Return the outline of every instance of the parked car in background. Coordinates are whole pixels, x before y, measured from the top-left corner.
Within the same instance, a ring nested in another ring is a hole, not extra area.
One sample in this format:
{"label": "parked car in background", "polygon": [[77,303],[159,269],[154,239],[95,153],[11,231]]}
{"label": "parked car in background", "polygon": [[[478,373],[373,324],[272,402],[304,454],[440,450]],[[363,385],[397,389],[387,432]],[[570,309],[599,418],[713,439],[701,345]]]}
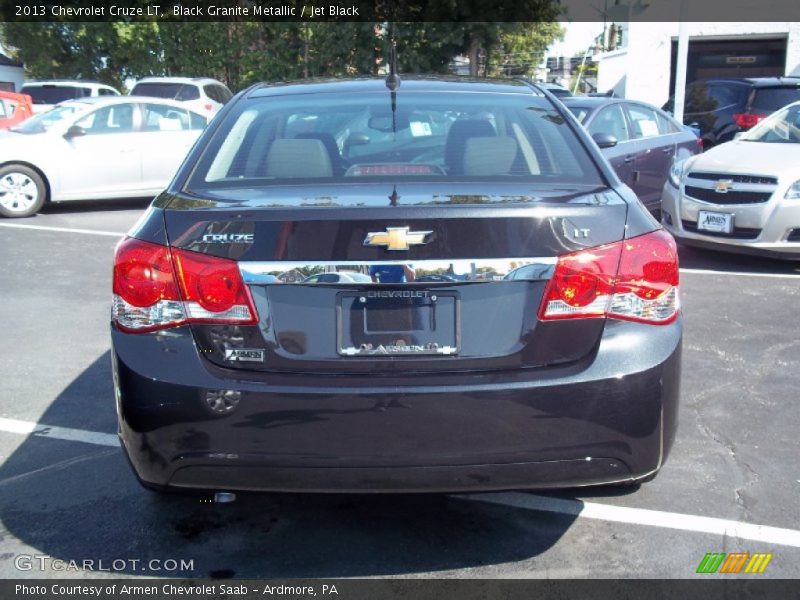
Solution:
{"label": "parked car in background", "polygon": [[673,161],[687,158],[703,150],[700,141],[695,134],[684,127],[664,111],[643,102],[606,97],[575,97],[563,99],[564,104],[587,129],[623,182],[630,186],[649,211],[658,217],[660,209],[661,194]]}
{"label": "parked car in background", "polygon": [[369,283],[372,281],[370,276],[359,272],[347,271],[340,271],[336,272],[328,272],[320,273],[307,277],[302,283],[308,284],[309,283]]}
{"label": "parked car in background", "polygon": [[[684,123],[698,128],[706,149],[733,139],[736,134],[749,129],[775,111],[793,102],[800,100],[800,77],[764,77],[762,78],[737,78],[715,79],[694,82],[688,85],[686,91],[684,111]],[[670,99],[663,108],[672,113],[674,99]]]}
{"label": "parked car in background", "polygon": [[30,96],[26,94],[19,94],[0,90],[0,129],[6,129],[15,125],[25,120],[33,114],[32,100]]}
{"label": "parked car in background", "polygon": [[545,89],[554,95],[559,98],[572,97],[573,95],[571,91],[567,88],[559,84],[552,82],[554,83],[542,83],[536,84]]}
{"label": "parked car in background", "polygon": [[775,113],[735,140],[717,146],[698,156],[676,163],[663,192],[662,213],[664,226],[677,238],[689,244],[715,249],[800,260],[800,102],[796,102]]}
{"label": "parked car in background", "polygon": [[206,78],[171,77],[148,77],[137,81],[131,90],[130,95],[147,96],[171,99],[185,103],[192,110],[202,113],[212,115],[219,111],[222,107],[234,94],[222,83],[214,79]]}
{"label": "parked car in background", "polygon": [[[660,470],[674,441],[679,390],[682,325],[678,293],[678,259],[674,241],[622,184],[585,131],[550,94],[519,80],[406,78],[399,88],[380,79],[257,85],[238,95],[201,137],[171,183],[115,251],[112,296],[112,358],[121,444],[140,483],[153,491],[438,492],[560,487],[648,481]],[[375,281],[275,284],[282,274],[319,272],[332,267],[382,275]],[[476,274],[470,281],[412,281],[407,270],[416,273]],[[520,265],[528,267],[511,280],[502,278]],[[348,147],[339,140],[355,136],[359,143]]]}
{"label": "parked car in background", "polygon": [[108,85],[94,82],[65,80],[51,80],[47,81],[31,81],[24,84],[19,92],[28,95],[32,98],[34,113],[44,112],[51,109],[55,105],[63,101],[94,97],[120,96],[119,91]]}
{"label": "parked car in background", "polygon": [[57,201],[143,197],[155,195],[167,185],[186,153],[207,123],[207,116],[189,110],[178,102],[149,98],[119,96],[102,98],[97,97],[63,102],[50,111],[36,115],[16,126],[0,133],[0,215],[7,217],[25,217],[35,214],[46,201]]}

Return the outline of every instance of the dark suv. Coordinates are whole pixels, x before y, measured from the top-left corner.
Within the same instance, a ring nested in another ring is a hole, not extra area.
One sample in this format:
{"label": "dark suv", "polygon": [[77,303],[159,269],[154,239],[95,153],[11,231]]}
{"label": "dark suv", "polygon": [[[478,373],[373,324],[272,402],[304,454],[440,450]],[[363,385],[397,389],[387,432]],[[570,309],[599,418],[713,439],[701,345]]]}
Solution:
{"label": "dark suv", "polygon": [[[746,131],[768,115],[788,104],[800,100],[800,77],[766,77],[764,78],[740,78],[713,79],[694,82],[688,85],[686,91],[684,114],[684,124],[698,127],[706,148],[729,141],[740,131]],[[673,98],[663,108],[671,112],[673,108]]]}
{"label": "dark suv", "polygon": [[167,189],[117,248],[114,264],[112,326],[114,376],[121,442],[140,481],[151,489],[322,491],[439,491],[553,487],[647,480],[660,469],[674,439],[679,386],[682,320],[679,307],[677,254],[674,241],[619,179],[586,132],[563,105],[541,89],[521,82],[416,78],[402,81],[365,80],[255,86],[233,98],[210,124]]}

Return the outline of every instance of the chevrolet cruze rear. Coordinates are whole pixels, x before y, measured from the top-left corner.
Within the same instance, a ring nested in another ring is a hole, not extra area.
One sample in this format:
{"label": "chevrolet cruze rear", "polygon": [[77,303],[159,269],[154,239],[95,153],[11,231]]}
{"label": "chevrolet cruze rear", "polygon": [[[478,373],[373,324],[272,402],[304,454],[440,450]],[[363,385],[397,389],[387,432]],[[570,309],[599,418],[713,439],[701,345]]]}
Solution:
{"label": "chevrolet cruze rear", "polygon": [[679,385],[681,325],[677,255],[674,242],[615,176],[573,118],[546,94],[527,84],[408,79],[393,93],[380,80],[254,87],[235,98],[202,137],[171,184],[117,248],[114,267],[112,337],[120,437],[138,479],[152,489],[408,492],[558,487],[636,481],[652,477],[662,465],[674,437]]}

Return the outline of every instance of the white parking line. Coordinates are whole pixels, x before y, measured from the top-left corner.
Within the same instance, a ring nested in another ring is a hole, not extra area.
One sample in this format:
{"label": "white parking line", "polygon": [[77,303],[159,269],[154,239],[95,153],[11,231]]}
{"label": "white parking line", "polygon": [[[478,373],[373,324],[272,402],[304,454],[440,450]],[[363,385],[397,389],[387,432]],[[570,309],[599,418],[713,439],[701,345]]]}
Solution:
{"label": "white parking line", "polygon": [[0,431],[25,435],[32,434],[36,436],[71,441],[75,441],[104,446],[119,446],[119,441],[116,435],[90,431],[46,425],[32,422],[0,417]]}
{"label": "white parking line", "polygon": [[[800,531],[716,518],[638,508],[625,507],[524,493],[510,492],[511,493],[453,495],[457,498],[539,511],[570,515],[583,518],[711,534],[785,546],[800,547]],[[38,423],[0,417],[0,431],[4,432],[80,442],[109,447],[119,447],[119,441],[116,435],[98,432],[44,425]]]}
{"label": "white parking line", "polygon": [[785,546],[800,547],[800,531],[703,516],[654,510],[618,506],[531,494],[515,493],[458,495],[459,498],[547,512],[572,515],[577,517],[701,533],[706,533],[765,543]]}
{"label": "white parking line", "polygon": [[97,230],[61,227],[45,226],[0,222],[0,227],[14,228],[35,230],[48,231],[93,235],[117,237],[118,238],[124,236],[126,233]]}

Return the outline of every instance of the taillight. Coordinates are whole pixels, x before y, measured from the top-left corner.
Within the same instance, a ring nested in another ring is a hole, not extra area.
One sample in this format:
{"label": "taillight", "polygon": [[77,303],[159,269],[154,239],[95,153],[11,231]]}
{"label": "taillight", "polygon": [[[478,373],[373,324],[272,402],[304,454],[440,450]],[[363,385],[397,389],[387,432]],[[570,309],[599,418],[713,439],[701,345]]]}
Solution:
{"label": "taillight", "polygon": [[213,109],[213,105],[209,103],[205,103],[204,107],[207,112],[211,112]]}
{"label": "taillight", "polygon": [[236,262],[190,251],[177,249],[172,252],[187,314],[190,320],[197,320],[223,322],[253,323],[255,313],[249,293],[243,282]]}
{"label": "taillight", "polygon": [[548,283],[542,302],[539,316],[541,320],[612,317],[655,324],[665,324],[675,320],[679,310],[677,249],[673,238],[663,229],[631,239],[559,257],[552,279]]}
{"label": "taillight", "polygon": [[234,261],[183,250],[172,250],[167,247],[127,237],[117,245],[114,262],[112,318],[122,330],[133,332],[144,332],[167,328],[190,322],[241,324],[254,324],[257,320],[252,300]]}
{"label": "taillight", "polygon": [[699,153],[703,152],[704,146],[704,141],[702,137],[698,137],[696,141],[696,152]]}
{"label": "taillight", "polygon": [[735,113],[733,116],[734,121],[739,128],[748,129],[754,126],[766,117],[767,115],[747,113]]}

